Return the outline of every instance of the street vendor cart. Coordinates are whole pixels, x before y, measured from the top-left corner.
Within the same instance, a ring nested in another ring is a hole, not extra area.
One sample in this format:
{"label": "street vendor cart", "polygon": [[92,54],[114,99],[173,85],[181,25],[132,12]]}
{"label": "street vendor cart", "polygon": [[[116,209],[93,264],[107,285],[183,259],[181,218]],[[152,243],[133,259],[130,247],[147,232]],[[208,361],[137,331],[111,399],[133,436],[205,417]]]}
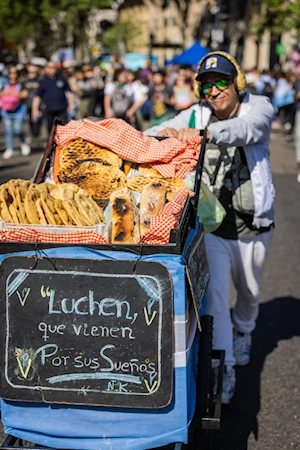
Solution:
{"label": "street vendor cart", "polygon": [[[197,210],[205,146],[205,131],[195,174],[195,195],[186,197],[177,225],[171,230],[167,244],[137,244],[97,243],[52,240],[40,242],[6,241],[1,244],[0,264],[1,280],[0,313],[3,320],[0,335],[0,389],[2,422],[7,436],[1,448],[47,448],[119,450],[144,450],[154,448],[179,448],[188,443],[192,449],[194,435],[197,449],[201,448],[200,437],[205,429],[218,429],[220,424],[222,373],[224,354],[219,352],[212,353],[212,318],[205,315],[207,284],[209,280],[203,237],[203,228],[197,216]],[[49,170],[57,146],[53,140],[56,125],[33,180],[37,184],[43,182]],[[212,394],[211,358],[220,359],[218,393]]]}

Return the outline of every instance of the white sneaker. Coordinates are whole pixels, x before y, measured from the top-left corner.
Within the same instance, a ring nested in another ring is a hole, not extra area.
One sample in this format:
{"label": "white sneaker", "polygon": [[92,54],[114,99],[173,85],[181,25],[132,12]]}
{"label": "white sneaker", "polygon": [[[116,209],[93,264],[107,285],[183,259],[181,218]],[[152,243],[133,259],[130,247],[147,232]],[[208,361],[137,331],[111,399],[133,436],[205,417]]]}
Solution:
{"label": "white sneaker", "polygon": [[29,145],[26,143],[22,143],[21,146],[21,153],[23,156],[27,156],[31,153],[31,149]]}
{"label": "white sneaker", "polygon": [[297,177],[297,182],[300,183],[300,172]]}
{"label": "white sneaker", "polygon": [[242,333],[234,329],[233,332],[233,353],[236,361],[236,365],[240,366],[244,366],[248,364],[250,360],[251,345],[252,339],[251,334],[249,333]]}
{"label": "white sneaker", "polygon": [[14,156],[15,152],[13,149],[9,148],[7,148],[4,152],[2,156],[4,160],[5,159],[9,159]]}
{"label": "white sneaker", "polygon": [[[236,381],[235,374],[235,369],[231,366],[226,365],[224,371],[223,378],[222,395],[222,399],[221,397],[222,404],[229,404],[234,394]],[[218,367],[213,369],[214,373],[214,388],[213,390],[215,396],[217,392],[218,371],[219,369]]]}

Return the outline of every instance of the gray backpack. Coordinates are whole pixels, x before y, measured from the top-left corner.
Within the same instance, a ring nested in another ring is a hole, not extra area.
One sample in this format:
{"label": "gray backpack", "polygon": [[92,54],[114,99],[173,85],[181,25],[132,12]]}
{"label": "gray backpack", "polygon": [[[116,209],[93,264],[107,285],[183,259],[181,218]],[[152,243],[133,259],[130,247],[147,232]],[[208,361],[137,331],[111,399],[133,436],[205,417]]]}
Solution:
{"label": "gray backpack", "polygon": [[232,164],[232,205],[234,210],[242,214],[250,215],[254,215],[254,197],[252,184],[248,167],[244,151],[238,151],[236,155]]}
{"label": "gray backpack", "polygon": [[[232,206],[235,211],[244,215],[254,215],[254,197],[251,179],[244,150],[238,148],[233,159],[231,167],[232,179]],[[210,185],[214,186],[216,181],[217,175],[221,165],[223,158],[230,158],[226,146],[219,146],[221,153],[219,158],[217,161],[215,171],[210,178]]]}
{"label": "gray backpack", "polygon": [[114,113],[115,117],[120,118],[124,117],[127,111],[131,106],[132,104],[131,100],[128,96],[124,87],[124,86],[121,87],[117,86],[113,92],[112,94],[111,101],[111,106]]}

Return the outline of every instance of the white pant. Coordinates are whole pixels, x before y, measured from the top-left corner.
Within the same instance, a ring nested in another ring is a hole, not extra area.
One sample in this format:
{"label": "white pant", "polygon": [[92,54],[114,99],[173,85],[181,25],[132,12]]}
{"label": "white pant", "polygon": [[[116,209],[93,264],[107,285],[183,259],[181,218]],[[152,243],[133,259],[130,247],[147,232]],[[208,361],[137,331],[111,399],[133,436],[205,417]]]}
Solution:
{"label": "white pant", "polygon": [[214,321],[213,348],[223,350],[225,350],[225,363],[228,365],[235,365],[232,346],[233,337],[229,303],[230,287],[230,273],[232,276],[233,282],[237,292],[237,298],[236,305],[233,312],[233,324],[238,331],[249,333],[254,330],[259,308],[260,291],[259,284],[267,251],[270,245],[273,231],[272,230],[247,240],[229,240],[210,234],[205,235],[205,242],[206,252],[210,274],[210,279],[208,289],[208,299],[207,314],[213,315]]}

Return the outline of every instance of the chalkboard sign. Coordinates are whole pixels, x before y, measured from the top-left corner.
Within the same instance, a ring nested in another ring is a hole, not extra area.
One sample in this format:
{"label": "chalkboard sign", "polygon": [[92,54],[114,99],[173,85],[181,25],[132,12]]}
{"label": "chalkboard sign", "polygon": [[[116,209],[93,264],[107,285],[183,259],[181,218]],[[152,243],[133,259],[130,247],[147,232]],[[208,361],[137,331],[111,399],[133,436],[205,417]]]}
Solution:
{"label": "chalkboard sign", "polygon": [[13,400],[112,406],[134,408],[160,408],[170,403],[172,395],[173,357],[173,289],[171,279],[166,268],[158,262],[67,259],[60,258],[6,257],[0,268],[1,283],[0,314],[2,324],[0,335],[0,397]]}
{"label": "chalkboard sign", "polygon": [[191,243],[187,252],[186,258],[187,260],[187,272],[188,278],[193,296],[194,303],[196,314],[199,319],[199,313],[209,280],[209,273],[207,260],[205,250],[203,229],[200,228]]}

